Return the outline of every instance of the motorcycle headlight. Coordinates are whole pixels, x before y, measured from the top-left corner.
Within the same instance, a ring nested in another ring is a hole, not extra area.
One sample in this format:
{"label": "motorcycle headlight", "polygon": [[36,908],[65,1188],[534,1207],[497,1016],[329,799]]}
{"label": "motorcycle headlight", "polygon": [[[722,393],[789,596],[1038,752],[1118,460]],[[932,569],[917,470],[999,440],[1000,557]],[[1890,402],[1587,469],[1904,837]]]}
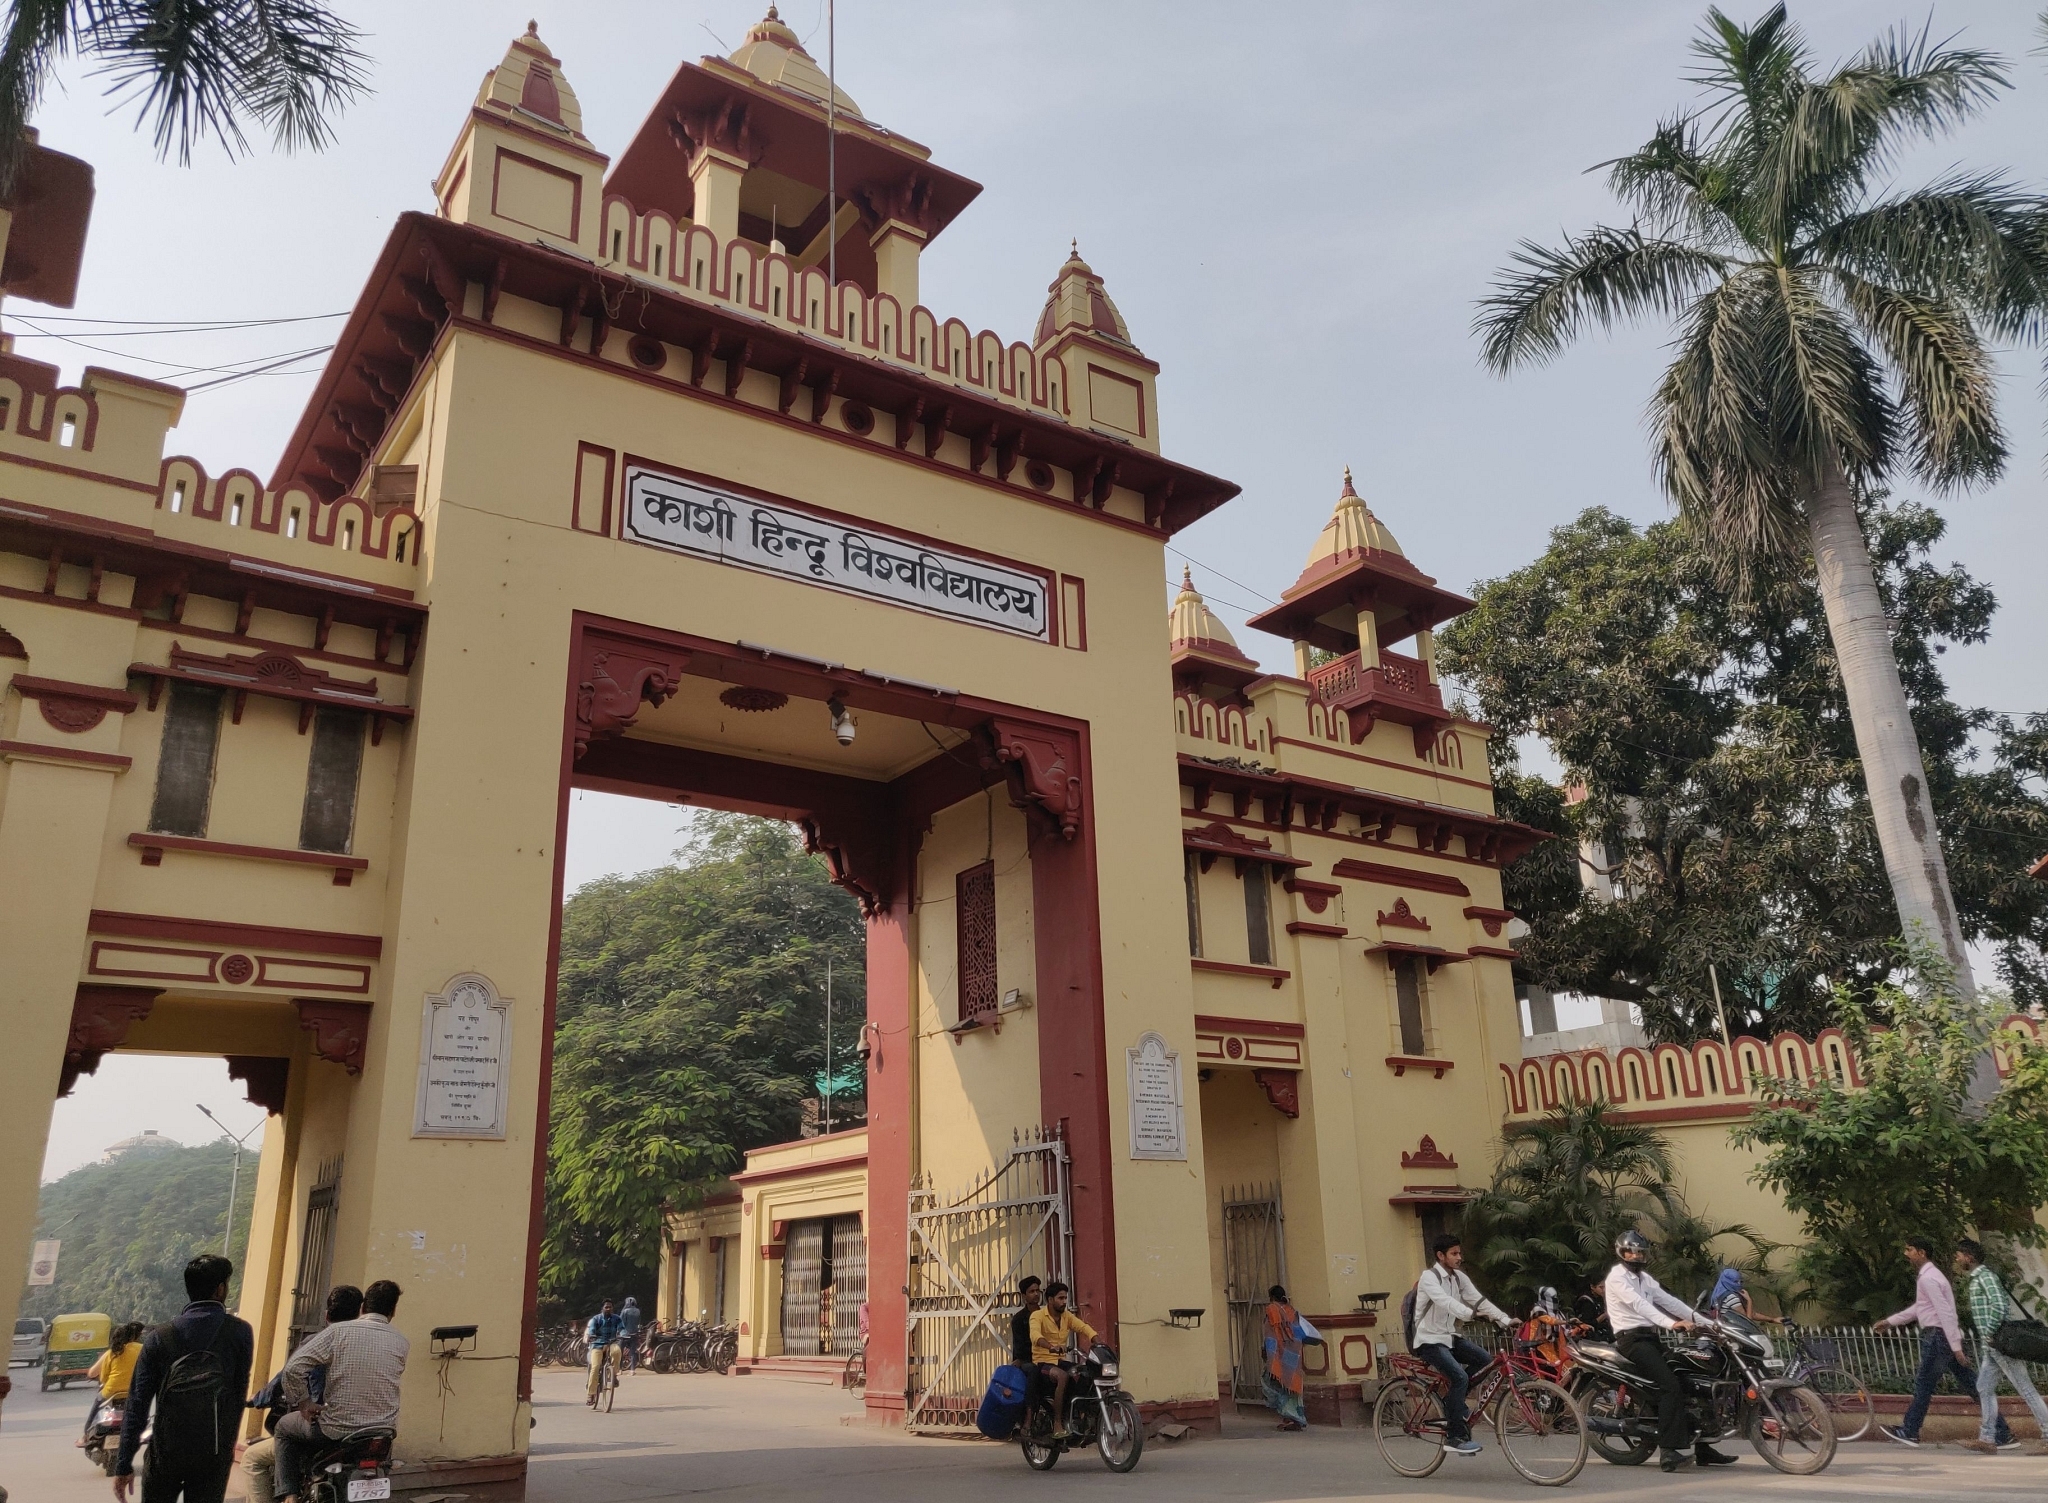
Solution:
{"label": "motorcycle headlight", "polygon": [[1106,1379],[1116,1379],[1119,1375],[1118,1365],[1114,1363],[1104,1363],[1101,1368],[1101,1376]]}

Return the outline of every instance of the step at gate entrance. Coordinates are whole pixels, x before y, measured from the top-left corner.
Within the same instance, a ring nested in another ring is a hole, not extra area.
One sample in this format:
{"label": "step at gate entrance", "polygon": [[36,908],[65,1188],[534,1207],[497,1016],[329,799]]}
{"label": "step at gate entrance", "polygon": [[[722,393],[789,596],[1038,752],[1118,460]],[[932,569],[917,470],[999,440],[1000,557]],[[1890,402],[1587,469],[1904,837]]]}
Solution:
{"label": "step at gate entrance", "polygon": [[1069,1162],[1066,1144],[1056,1130],[1034,1130],[1019,1135],[1001,1163],[961,1194],[945,1195],[925,1180],[913,1182],[909,1197],[908,1342],[906,1428],[927,1435],[968,1433],[995,1368],[1010,1360],[1010,1319],[1019,1307],[1015,1285],[1026,1273],[1035,1273],[1048,1283],[1071,1280],[1073,1243],[1069,1197]]}

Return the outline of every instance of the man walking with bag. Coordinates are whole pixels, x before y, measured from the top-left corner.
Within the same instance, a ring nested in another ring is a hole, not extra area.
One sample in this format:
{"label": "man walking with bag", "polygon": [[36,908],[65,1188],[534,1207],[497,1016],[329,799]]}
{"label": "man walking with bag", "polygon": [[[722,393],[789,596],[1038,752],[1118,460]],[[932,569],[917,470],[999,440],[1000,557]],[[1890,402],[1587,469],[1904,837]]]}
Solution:
{"label": "man walking with bag", "polygon": [[[1920,1430],[1942,1376],[1952,1371],[1959,1389],[1968,1393],[1979,1381],[1964,1352],[1953,1287],[1933,1257],[1934,1244],[1924,1236],[1905,1239],[1905,1255],[1917,1278],[1914,1304],[1876,1323],[1876,1331],[1917,1323],[1920,1328],[1920,1354],[1913,1395],[1899,1426],[1880,1426],[1880,1433],[1901,1446],[1918,1447]],[[2013,1443],[2003,1419],[1998,1419],[1994,1444],[2002,1450]]]}
{"label": "man walking with bag", "polygon": [[2012,1317],[2011,1302],[1998,1276],[1985,1264],[1983,1246],[1973,1239],[1960,1239],[1955,1262],[1965,1279],[1968,1302],[1978,1341],[1977,1390],[1981,1409],[1980,1432],[1976,1440],[1963,1442],[1964,1448],[1992,1455],[2000,1449],[1996,1434],[2001,1426],[1996,1393],[2001,1372],[2029,1407],[2043,1438],[2030,1448],[2033,1455],[2048,1455],[2048,1405],[2035,1387],[2023,1358],[2003,1354],[1993,1343],[1999,1328]]}
{"label": "man walking with bag", "polygon": [[183,1276],[190,1303],[175,1319],[145,1334],[126,1406],[112,1489],[119,1503],[126,1503],[134,1483],[133,1462],[153,1406],[155,1418],[140,1503],[222,1503],[235,1456],[235,1444],[248,1390],[253,1348],[253,1330],[224,1307],[234,1266],[224,1257],[203,1254],[187,1263]]}

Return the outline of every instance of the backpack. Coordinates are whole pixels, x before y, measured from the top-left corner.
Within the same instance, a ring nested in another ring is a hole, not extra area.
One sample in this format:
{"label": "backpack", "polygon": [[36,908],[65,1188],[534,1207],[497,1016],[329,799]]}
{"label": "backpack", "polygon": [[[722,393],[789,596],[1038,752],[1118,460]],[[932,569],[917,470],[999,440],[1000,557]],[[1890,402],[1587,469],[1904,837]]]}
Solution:
{"label": "backpack", "polygon": [[171,1324],[157,1330],[158,1357],[166,1366],[156,1393],[151,1455],[151,1469],[180,1472],[232,1452],[245,1402],[240,1394],[230,1392],[227,1338],[232,1317],[223,1315],[207,1347],[188,1350]]}
{"label": "backpack", "polygon": [[1412,1354],[1416,1351],[1415,1347],[1419,1278],[1401,1299],[1400,1310],[1407,1350]]}

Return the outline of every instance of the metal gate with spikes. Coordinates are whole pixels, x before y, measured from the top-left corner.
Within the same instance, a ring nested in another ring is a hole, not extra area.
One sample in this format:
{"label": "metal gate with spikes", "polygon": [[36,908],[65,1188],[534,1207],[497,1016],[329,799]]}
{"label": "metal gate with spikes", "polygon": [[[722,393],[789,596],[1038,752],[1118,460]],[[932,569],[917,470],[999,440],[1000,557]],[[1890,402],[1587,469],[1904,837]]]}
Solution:
{"label": "metal gate with spikes", "polygon": [[1067,1145],[1055,1128],[1017,1133],[1004,1160],[962,1193],[948,1197],[924,1179],[913,1181],[909,1196],[908,1339],[906,1427],[921,1434],[972,1433],[979,1404],[996,1367],[1010,1360],[1010,1318],[1018,1308],[1017,1281],[1031,1272],[1048,1282],[1071,1280],[1073,1255]]}

